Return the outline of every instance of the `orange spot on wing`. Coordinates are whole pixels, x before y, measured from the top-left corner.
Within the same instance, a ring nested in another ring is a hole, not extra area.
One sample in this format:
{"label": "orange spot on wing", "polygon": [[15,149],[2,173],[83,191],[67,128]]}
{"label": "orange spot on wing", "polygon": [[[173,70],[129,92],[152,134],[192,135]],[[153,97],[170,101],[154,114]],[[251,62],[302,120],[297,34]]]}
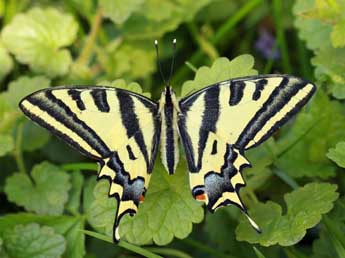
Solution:
{"label": "orange spot on wing", "polygon": [[139,198],[140,202],[144,202],[144,198],[145,199],[144,195],[141,195]]}
{"label": "orange spot on wing", "polygon": [[198,195],[194,198],[199,201],[204,201],[206,199],[206,195],[205,194],[201,194],[199,195]]}

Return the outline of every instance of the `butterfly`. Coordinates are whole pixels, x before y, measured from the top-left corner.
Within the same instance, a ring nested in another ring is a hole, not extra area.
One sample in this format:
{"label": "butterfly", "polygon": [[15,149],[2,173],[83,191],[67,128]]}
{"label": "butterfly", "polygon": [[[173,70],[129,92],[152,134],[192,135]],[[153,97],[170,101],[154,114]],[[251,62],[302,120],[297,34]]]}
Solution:
{"label": "butterfly", "polygon": [[[114,241],[119,242],[119,224],[124,215],[128,214],[132,216],[137,212],[139,204],[144,201],[160,144],[161,160],[169,174],[174,174],[179,158],[179,139],[183,146],[189,170],[190,189],[193,197],[197,200],[205,203],[206,207],[212,212],[223,206],[235,205],[242,211],[256,231],[261,232],[260,228],[249,216],[246,208],[239,195],[239,191],[245,184],[242,174],[243,168],[252,166],[245,156],[245,151],[262,143],[305,105],[316,90],[315,84],[294,76],[273,74],[237,78],[216,83],[206,87],[178,100],[176,95],[170,84],[165,82],[166,86],[158,102],[136,93],[119,88],[98,86],[82,86],[56,87],[38,91],[24,98],[19,105],[24,114],[39,125],[44,127],[86,156],[96,160],[100,165],[98,179],[106,178],[110,181],[109,197],[115,197],[118,203],[114,225]],[[158,61],[158,48],[156,43],[157,57]]]}

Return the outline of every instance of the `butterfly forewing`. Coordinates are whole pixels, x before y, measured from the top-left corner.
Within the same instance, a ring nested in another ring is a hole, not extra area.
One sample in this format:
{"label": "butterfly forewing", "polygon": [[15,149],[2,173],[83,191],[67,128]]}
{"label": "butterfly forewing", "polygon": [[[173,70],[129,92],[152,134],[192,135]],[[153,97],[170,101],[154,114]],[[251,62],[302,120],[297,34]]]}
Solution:
{"label": "butterfly forewing", "polygon": [[86,156],[96,159],[102,165],[99,174],[99,178],[107,178],[111,182],[109,196],[114,196],[118,201],[118,206],[115,223],[114,234],[115,241],[119,239],[118,227],[121,217],[127,213],[135,214],[139,203],[143,198],[147,188],[155,159],[159,140],[160,128],[160,120],[156,103],[144,97],[128,91],[107,87],[72,87],[68,88],[55,88],[43,90],[32,94],[21,101],[20,107],[27,116],[40,125],[46,128]]}
{"label": "butterfly forewing", "polygon": [[[242,78],[226,81],[207,87],[179,101],[181,113],[178,122],[179,131],[186,154],[190,172],[190,184],[193,196],[198,200],[204,201],[209,209],[213,211],[222,206],[235,203],[247,215],[246,209],[241,200],[239,194],[240,187],[245,185],[241,172],[243,168],[250,165],[244,156],[245,150],[258,145],[268,138],[306,103],[316,90],[314,85],[297,77],[281,75],[262,75]],[[251,224],[258,230],[257,225],[250,219]]]}

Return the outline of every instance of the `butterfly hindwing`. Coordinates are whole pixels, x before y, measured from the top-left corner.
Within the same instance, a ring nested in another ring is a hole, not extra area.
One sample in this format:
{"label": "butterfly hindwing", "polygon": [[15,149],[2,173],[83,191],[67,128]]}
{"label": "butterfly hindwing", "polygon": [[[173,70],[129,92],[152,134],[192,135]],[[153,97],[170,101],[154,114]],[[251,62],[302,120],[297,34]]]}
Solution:
{"label": "butterfly hindwing", "polygon": [[[246,185],[240,172],[243,168],[250,165],[244,156],[244,151],[260,144],[270,136],[304,105],[310,98],[315,90],[315,85],[296,77],[281,75],[264,75],[260,76],[247,77],[226,81],[210,86],[180,100],[179,105],[181,112],[178,122],[179,131],[186,154],[190,173],[190,183],[193,196],[198,200],[205,202],[209,210],[213,211],[222,206],[234,204],[240,208],[248,216],[245,208],[239,196],[240,187]],[[248,217],[254,228],[259,230],[255,223]]]}
{"label": "butterfly hindwing", "polygon": [[101,168],[98,178],[107,178],[110,182],[109,196],[114,196],[118,201],[118,207],[116,215],[114,231],[114,240],[119,241],[118,226],[121,219],[127,213],[132,215],[136,213],[140,201],[142,201],[146,192],[156,155],[160,133],[160,120],[156,103],[144,97],[125,90],[108,87],[67,87],[47,89],[34,93],[23,99],[20,104],[22,111],[35,122],[44,127],[75,148],[85,155],[99,161]]}

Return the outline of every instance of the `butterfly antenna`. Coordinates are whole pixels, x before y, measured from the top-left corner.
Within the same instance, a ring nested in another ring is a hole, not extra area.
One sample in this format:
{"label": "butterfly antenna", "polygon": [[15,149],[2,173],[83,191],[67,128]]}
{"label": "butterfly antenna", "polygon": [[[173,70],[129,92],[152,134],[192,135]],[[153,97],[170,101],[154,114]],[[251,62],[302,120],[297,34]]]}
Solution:
{"label": "butterfly antenna", "polygon": [[162,67],[161,62],[159,56],[158,41],[159,40],[155,40],[154,42],[156,51],[157,61],[157,65],[159,68],[160,74],[163,81],[166,86],[167,84],[167,83],[165,79],[164,75],[162,71]]}
{"label": "butterfly antenna", "polygon": [[174,68],[175,61],[176,51],[176,38],[174,38],[172,43],[173,45],[173,53],[171,65],[170,73],[168,82],[170,86],[170,83],[172,76]]}

